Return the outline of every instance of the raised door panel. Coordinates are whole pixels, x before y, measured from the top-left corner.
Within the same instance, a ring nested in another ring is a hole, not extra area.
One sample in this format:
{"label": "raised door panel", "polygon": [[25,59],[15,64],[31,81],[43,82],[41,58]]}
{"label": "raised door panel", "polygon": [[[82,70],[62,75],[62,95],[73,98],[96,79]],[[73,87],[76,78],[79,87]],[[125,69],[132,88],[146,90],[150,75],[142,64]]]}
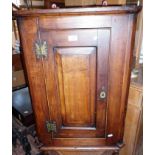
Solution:
{"label": "raised door panel", "polygon": [[96,73],[96,48],[94,47],[73,47],[71,48],[55,48],[55,56],[57,72],[58,86],[61,109],[62,122],[63,128],[72,127],[93,127],[95,122],[95,101]]}
{"label": "raised door panel", "polygon": [[[105,127],[104,129],[105,120],[102,122],[100,122],[101,126],[96,123],[103,119],[95,116],[102,115],[104,119],[106,114],[104,110],[105,107],[101,107],[103,111],[99,111],[98,104],[96,93],[97,83],[97,47],[78,47],[72,46],[74,47],[56,47],[53,51],[54,55],[55,69],[55,74],[57,87],[58,101],[60,105],[59,112],[61,115],[59,116],[61,120],[61,125],[59,126],[59,130],[55,136],[61,138],[93,138],[100,137],[105,138]],[[51,111],[52,114],[55,111]]]}

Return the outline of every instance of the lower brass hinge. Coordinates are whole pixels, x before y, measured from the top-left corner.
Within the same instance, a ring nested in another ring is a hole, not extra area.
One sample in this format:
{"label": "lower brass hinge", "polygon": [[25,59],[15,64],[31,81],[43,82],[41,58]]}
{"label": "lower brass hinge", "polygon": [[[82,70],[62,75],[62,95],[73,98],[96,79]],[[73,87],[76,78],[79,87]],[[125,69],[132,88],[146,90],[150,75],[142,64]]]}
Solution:
{"label": "lower brass hinge", "polygon": [[48,132],[56,132],[57,131],[56,128],[56,122],[52,121],[46,121],[46,127]]}

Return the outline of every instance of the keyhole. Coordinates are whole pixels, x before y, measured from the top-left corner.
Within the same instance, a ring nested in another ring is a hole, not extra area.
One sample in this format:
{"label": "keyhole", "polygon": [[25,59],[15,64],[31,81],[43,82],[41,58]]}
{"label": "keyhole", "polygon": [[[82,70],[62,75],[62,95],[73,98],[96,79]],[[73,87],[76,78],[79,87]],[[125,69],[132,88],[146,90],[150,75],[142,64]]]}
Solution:
{"label": "keyhole", "polygon": [[103,89],[100,93],[100,99],[104,99],[106,96],[106,94],[104,90]]}

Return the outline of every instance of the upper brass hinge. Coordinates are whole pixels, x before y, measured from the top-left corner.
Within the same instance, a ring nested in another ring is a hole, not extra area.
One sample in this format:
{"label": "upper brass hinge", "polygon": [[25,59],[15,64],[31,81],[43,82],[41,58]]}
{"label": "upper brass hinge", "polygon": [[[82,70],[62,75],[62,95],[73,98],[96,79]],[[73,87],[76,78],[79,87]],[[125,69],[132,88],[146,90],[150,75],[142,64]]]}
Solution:
{"label": "upper brass hinge", "polygon": [[46,121],[46,127],[48,132],[56,132],[57,131],[56,128],[56,122],[54,121]]}
{"label": "upper brass hinge", "polygon": [[37,40],[39,41],[35,42],[35,50],[36,58],[39,59],[43,59],[47,58],[48,54],[48,49],[47,42],[45,41]]}

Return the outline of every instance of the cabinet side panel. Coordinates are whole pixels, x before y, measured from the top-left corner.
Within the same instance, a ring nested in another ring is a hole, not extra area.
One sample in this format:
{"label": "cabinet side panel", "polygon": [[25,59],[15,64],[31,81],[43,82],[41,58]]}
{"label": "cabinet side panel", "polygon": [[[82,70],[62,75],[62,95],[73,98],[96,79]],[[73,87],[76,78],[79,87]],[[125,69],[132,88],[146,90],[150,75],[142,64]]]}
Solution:
{"label": "cabinet side panel", "polygon": [[44,76],[43,72],[42,61],[36,59],[34,48],[35,42],[37,39],[37,18],[23,18],[25,19],[19,18],[18,21],[19,30],[22,44],[24,53],[23,51],[24,60],[28,77],[29,86],[30,88],[30,92],[32,100],[32,105],[34,110],[36,121],[36,126],[37,132],[41,141],[47,144],[50,142],[50,136],[47,132],[45,123],[47,119],[48,121],[49,119],[48,108],[47,103],[45,85]]}
{"label": "cabinet side panel", "polygon": [[137,19],[137,15],[133,14],[130,14],[128,18],[128,26],[127,41],[125,55],[125,64],[123,70],[123,76],[122,91],[121,102],[125,104],[121,104],[121,111],[123,111],[124,112],[120,113],[121,122],[121,126],[119,130],[119,135],[121,139],[123,139],[124,131],[125,120],[126,114],[127,105],[128,99],[129,89],[130,81],[132,61],[133,55],[134,43],[135,37],[136,23]]}
{"label": "cabinet side panel", "polygon": [[118,16],[113,16],[112,23],[111,43],[111,47],[109,61],[109,88],[108,92],[109,96],[108,101],[108,109],[107,128],[107,134],[111,134],[114,136],[110,138],[108,138],[108,142],[116,143],[117,142],[122,141],[123,137],[124,119],[125,119],[126,105],[128,93],[129,83],[130,73],[131,59],[132,49],[133,29],[134,21],[132,17],[132,15],[122,15]]}

